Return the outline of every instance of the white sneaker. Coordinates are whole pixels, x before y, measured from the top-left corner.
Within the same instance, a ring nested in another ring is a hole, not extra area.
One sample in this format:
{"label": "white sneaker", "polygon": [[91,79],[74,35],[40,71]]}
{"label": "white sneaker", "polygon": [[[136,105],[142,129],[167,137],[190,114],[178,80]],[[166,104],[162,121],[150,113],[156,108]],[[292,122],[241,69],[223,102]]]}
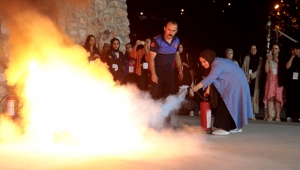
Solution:
{"label": "white sneaker", "polygon": [[231,134],[227,131],[220,129],[219,130],[213,131],[212,134],[215,135],[227,135]]}
{"label": "white sneaker", "polygon": [[231,130],[230,129],[229,133],[235,133],[242,132],[242,129],[236,129],[238,128]]}
{"label": "white sneaker", "polygon": [[292,122],[292,120],[289,116],[287,119],[287,122]]}

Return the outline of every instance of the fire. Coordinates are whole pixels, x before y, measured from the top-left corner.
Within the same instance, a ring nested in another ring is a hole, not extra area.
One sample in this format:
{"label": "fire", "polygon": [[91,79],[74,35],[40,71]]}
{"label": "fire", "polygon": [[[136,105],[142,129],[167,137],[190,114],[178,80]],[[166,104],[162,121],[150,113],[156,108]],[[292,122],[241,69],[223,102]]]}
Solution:
{"label": "fire", "polygon": [[[57,67],[57,62],[48,65],[44,68],[33,63],[29,68],[29,74],[27,79],[25,95],[28,102],[28,109],[30,124],[27,130],[34,132],[33,136],[38,137],[37,141],[52,142],[69,142],[85,146],[94,146],[102,152],[106,152],[107,148],[110,153],[113,148],[119,151],[125,151],[122,149],[128,149],[133,150],[133,147],[140,146],[132,141],[138,141],[138,132],[130,116],[129,109],[131,104],[130,95],[126,90],[113,87],[113,82],[106,81],[93,75],[93,71],[98,72],[97,65],[87,66],[92,68],[84,71],[78,67],[63,64]],[[126,143],[126,138],[133,140],[129,143]],[[119,141],[123,141],[125,145],[118,145]]]}
{"label": "fire", "polygon": [[[53,158],[76,159],[80,157],[85,161],[96,156],[123,156],[127,158],[139,158],[143,155],[151,158],[170,157],[177,155],[196,153],[195,148],[200,143],[193,138],[188,136],[194,136],[183,132],[173,132],[168,130],[156,131],[148,127],[161,128],[165,117],[174,109],[178,108],[180,103],[184,98],[182,94],[178,96],[171,96],[165,101],[155,101],[151,99],[149,94],[138,90],[135,86],[119,86],[115,84],[105,64],[98,61],[90,65],[87,60],[88,55],[82,47],[73,43],[68,37],[61,32],[51,20],[33,10],[22,11],[22,15],[17,15],[8,22],[10,27],[10,34],[11,56],[8,68],[5,72],[9,85],[15,85],[22,105],[20,112],[22,119],[16,122],[1,116],[0,121],[1,165],[14,165],[12,159],[17,159],[11,154],[16,153],[29,162],[43,155]],[[185,153],[182,153],[182,144],[188,144],[185,148]],[[8,159],[2,161],[3,153]],[[25,164],[19,163],[19,167],[24,168]],[[67,161],[57,161],[66,165]],[[43,167],[42,164],[34,167]]]}

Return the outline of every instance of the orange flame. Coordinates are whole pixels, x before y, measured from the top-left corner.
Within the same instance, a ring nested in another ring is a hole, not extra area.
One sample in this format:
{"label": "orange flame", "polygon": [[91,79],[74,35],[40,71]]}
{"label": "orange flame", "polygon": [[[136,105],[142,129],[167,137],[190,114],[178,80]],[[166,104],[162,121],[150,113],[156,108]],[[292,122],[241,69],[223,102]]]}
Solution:
{"label": "orange flame", "polygon": [[[73,154],[79,154],[86,159],[98,155],[122,156],[140,158],[143,152],[151,158],[171,157],[186,154],[193,154],[198,151],[194,149],[199,143],[194,138],[186,137],[192,135],[180,132],[165,131],[157,132],[147,128],[147,125],[162,126],[163,120],[172,109],[178,107],[184,97],[172,96],[167,101],[153,101],[148,93],[139,91],[135,86],[118,86],[114,83],[106,65],[98,61],[91,65],[87,60],[88,55],[82,47],[75,44],[65,35],[46,17],[41,15],[35,11],[22,11],[22,15],[17,15],[9,22],[10,34],[11,56],[8,68],[5,72],[9,85],[16,85],[17,93],[21,100],[22,105],[21,114],[23,118],[21,125],[0,116],[0,142],[7,145],[1,145],[1,154],[17,153],[24,159],[35,159],[25,153],[40,155],[45,152],[49,156],[69,158],[77,157]],[[13,158],[0,161],[0,165],[14,165]],[[183,154],[181,147],[183,143],[188,143]],[[24,167],[23,163],[19,163],[18,167]],[[44,167],[40,163],[34,167]],[[162,150],[168,150],[168,152],[161,153]],[[18,38],[22,41],[14,41]]]}

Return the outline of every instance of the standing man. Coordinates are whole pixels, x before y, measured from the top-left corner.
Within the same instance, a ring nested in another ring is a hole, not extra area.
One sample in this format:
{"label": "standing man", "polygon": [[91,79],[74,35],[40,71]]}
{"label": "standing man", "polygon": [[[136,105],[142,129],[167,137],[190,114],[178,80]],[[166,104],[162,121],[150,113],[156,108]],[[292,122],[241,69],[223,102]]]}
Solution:
{"label": "standing man", "polygon": [[[179,46],[180,42],[179,38],[175,36],[178,30],[178,26],[177,22],[173,21],[169,21],[164,28],[164,35],[159,35],[153,39],[150,46],[149,59],[150,68],[151,74],[151,87],[150,92],[153,98],[156,99],[160,98],[160,88],[162,88],[164,97],[175,93],[174,63],[174,59],[177,65],[177,68],[182,68],[181,63],[179,52]],[[179,80],[183,80],[183,74],[182,69],[178,69],[179,74],[178,75]]]}

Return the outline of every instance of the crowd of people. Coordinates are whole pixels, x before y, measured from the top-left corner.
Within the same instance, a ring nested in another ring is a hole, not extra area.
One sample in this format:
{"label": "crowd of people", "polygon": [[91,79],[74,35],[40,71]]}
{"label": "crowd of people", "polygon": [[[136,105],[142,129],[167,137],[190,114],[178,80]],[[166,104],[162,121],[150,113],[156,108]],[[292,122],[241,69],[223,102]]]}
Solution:
{"label": "crowd of people", "polygon": [[[143,41],[138,39],[134,45],[129,43],[125,45],[126,49],[125,53],[120,51],[120,42],[115,36],[113,30],[106,35],[111,37],[110,44],[104,43],[101,50],[102,40],[105,33],[101,33],[97,49],[95,36],[89,35],[86,40],[84,47],[90,54],[87,59],[91,62],[98,59],[107,64],[114,79],[120,85],[129,83],[134,84],[141,90],[145,91],[149,91],[153,99],[159,99],[178,92],[180,86],[184,85],[189,86],[190,93],[186,97],[186,101],[178,113],[184,115],[197,115],[199,112],[199,102],[203,99],[197,95],[192,95],[195,92],[199,93],[208,99],[212,107],[212,112],[214,116],[214,127],[219,128],[212,134],[219,135],[224,135],[238,132],[242,132],[242,127],[248,123],[248,119],[254,120],[259,111],[259,107],[260,85],[262,81],[266,81],[263,101],[266,111],[264,120],[281,122],[280,113],[285,102],[286,106],[286,121],[300,121],[300,82],[299,78],[300,66],[300,45],[296,44],[290,49],[291,53],[289,57],[280,54],[280,45],[274,44],[264,60],[262,56],[258,55],[256,45],[251,45],[249,52],[240,66],[238,62],[233,59],[234,51],[230,48],[226,49],[224,57],[218,57],[213,50],[207,49],[201,52],[196,63],[186,51],[184,44],[180,41],[176,34],[178,30],[178,24],[174,21],[168,21],[164,28],[164,33],[153,38],[147,38]],[[266,74],[266,80],[261,79],[264,70]]]}

